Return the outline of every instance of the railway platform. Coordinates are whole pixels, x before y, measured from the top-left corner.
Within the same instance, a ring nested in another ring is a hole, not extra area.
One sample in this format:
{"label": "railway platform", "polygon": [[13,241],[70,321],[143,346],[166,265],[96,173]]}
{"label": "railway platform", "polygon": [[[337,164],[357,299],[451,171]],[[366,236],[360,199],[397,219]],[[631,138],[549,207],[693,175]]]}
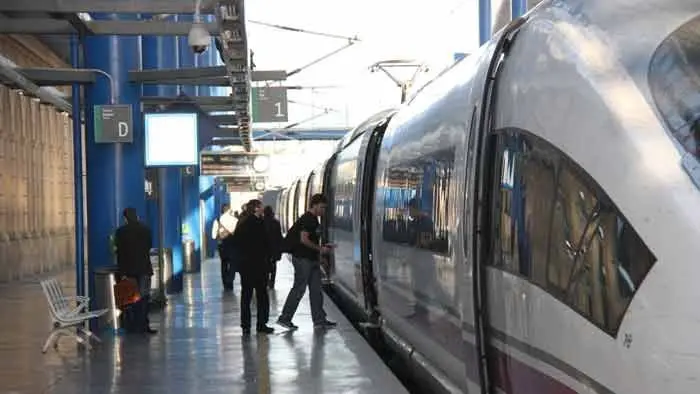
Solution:
{"label": "railway platform", "polygon": [[[291,264],[283,260],[278,267],[277,288],[271,292],[271,324],[276,330],[275,334],[243,336],[239,324],[240,278],[236,278],[234,293],[223,293],[218,261],[210,260],[202,264],[202,273],[186,275],[184,292],[169,299],[169,304],[163,311],[151,314],[151,325],[160,331],[156,335],[145,337],[128,335],[116,336],[107,332],[99,333],[104,342],[88,351],[78,347],[73,339],[65,337],[60,340],[58,350],[41,354],[41,347],[50,329],[46,302],[37,281],[27,281],[0,286],[0,382],[0,393],[15,394],[53,393],[57,394],[100,393],[181,393],[206,394],[229,393],[385,393],[400,394],[408,392],[328,297],[324,302],[329,318],[338,322],[338,327],[328,330],[313,330],[307,297],[301,303],[294,321],[300,328],[294,332],[282,331],[281,327],[272,324],[276,319],[291,285],[293,274]],[[72,291],[72,271],[58,276],[68,292]]]}

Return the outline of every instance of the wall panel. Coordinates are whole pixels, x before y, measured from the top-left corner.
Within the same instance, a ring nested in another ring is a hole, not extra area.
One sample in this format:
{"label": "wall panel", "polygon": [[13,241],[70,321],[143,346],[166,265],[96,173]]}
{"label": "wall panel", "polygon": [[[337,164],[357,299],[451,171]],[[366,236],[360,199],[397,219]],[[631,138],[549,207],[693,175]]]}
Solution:
{"label": "wall panel", "polygon": [[[30,278],[45,273],[65,269],[73,264],[74,248],[73,169],[72,158],[72,129],[71,120],[66,114],[58,112],[54,108],[9,87],[0,85],[0,282]],[[0,53],[22,67],[66,67],[59,57],[52,53],[39,41],[33,37],[6,35],[0,37]]]}

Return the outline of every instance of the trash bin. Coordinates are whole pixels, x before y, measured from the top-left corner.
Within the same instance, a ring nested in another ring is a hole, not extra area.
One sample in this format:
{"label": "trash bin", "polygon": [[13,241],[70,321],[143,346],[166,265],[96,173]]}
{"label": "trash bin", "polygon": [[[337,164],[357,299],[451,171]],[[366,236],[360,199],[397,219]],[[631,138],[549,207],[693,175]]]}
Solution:
{"label": "trash bin", "polygon": [[114,266],[96,269],[94,272],[95,296],[95,301],[97,309],[108,309],[108,312],[100,317],[96,322],[98,332],[107,329],[113,329],[116,333],[120,328],[120,321],[119,317],[121,312],[116,305],[114,290],[114,286],[117,281],[118,268]]}
{"label": "trash bin", "polygon": [[173,256],[171,248],[164,248],[160,250],[163,264],[162,267],[160,279],[164,287],[164,294],[169,293],[173,293],[172,289],[173,281]]}
{"label": "trash bin", "polygon": [[195,251],[195,244],[193,240],[185,240],[182,245],[183,249],[183,259],[184,271],[187,273],[195,273],[200,271],[200,266]]}
{"label": "trash bin", "polygon": [[153,248],[150,252],[150,259],[153,271],[153,276],[151,277],[150,302],[149,302],[151,310],[161,309],[165,306],[166,302],[164,281],[161,272],[159,261],[159,249]]}

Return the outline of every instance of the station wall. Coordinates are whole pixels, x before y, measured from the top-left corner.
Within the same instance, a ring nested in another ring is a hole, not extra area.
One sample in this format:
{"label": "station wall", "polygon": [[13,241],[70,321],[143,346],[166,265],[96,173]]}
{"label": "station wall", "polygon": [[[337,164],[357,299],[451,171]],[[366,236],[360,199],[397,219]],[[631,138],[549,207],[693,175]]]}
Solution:
{"label": "station wall", "polygon": [[[19,91],[0,85],[0,282],[23,279],[34,275],[66,268],[74,263],[74,219],[72,137],[72,120],[67,114],[56,111],[54,107],[40,103],[35,99],[25,96]],[[37,39],[25,36],[5,35],[0,37],[0,53],[21,67],[68,67],[62,61]]]}

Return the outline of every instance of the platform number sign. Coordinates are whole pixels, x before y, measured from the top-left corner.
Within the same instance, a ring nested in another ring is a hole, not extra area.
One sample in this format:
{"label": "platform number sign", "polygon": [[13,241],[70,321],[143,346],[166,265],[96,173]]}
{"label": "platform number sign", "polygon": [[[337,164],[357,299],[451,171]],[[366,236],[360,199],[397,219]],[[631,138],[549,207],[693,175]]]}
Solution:
{"label": "platform number sign", "polygon": [[129,143],[133,142],[133,126],[132,109],[131,105],[96,105],[93,107],[94,115],[94,137],[96,143]]}
{"label": "platform number sign", "polygon": [[252,113],[254,122],[288,122],[288,112],[287,91],[286,87],[254,87],[252,90]]}

